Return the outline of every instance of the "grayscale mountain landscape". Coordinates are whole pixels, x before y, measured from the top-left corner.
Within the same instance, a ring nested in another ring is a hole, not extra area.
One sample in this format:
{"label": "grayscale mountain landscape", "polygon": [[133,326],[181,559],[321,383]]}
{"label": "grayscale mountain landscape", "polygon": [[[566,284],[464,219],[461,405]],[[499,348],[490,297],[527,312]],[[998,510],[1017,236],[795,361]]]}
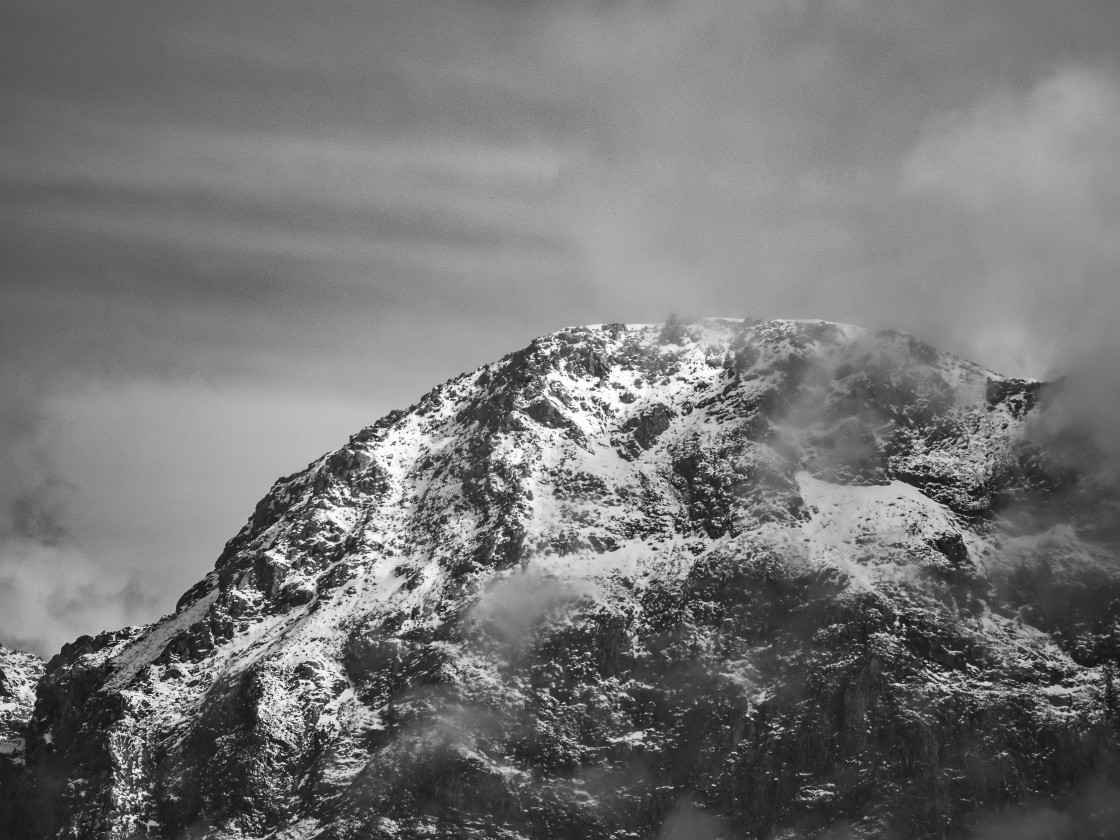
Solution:
{"label": "grayscale mountain landscape", "polygon": [[1037,425],[1054,385],[998,375],[903,334],[816,321],[709,320],[648,325],[611,324],[565,329],[449,382],[354,434],[345,445],[275,483],[206,575],[159,622],[78,638],[45,664],[13,652],[1,660],[6,837],[334,838],[1002,837],[1007,825],[1040,815],[1053,838],[1116,837],[1120,573],[1115,554],[1117,486],[1064,456]]}
{"label": "grayscale mountain landscape", "polygon": [[0,12],[0,840],[1120,840],[1120,1],[1091,0],[195,0],[3,0]]}

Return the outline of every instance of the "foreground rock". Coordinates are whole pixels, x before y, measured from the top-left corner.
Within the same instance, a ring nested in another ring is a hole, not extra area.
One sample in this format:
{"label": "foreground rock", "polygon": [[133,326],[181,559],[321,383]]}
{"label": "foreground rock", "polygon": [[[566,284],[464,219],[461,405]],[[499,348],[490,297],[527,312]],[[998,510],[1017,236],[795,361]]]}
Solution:
{"label": "foreground rock", "polygon": [[391,414],[299,473],[278,481],[205,579],[183,596],[176,613],[151,626],[78,640],[48,664],[30,729],[22,803],[35,817],[31,835],[83,838],[180,837],[372,838],[921,837],[965,836],[1044,801],[1070,831],[1096,832],[1115,768],[1120,587],[1111,552],[1083,539],[1083,522],[1034,516],[1059,494],[1088,522],[1094,504],[1077,477],[1061,472],[1022,434],[1039,401],[1039,384],[1007,379],[900,335],[816,322],[709,322],[647,327],[604,326],[563,331],[432,391],[410,410]]}

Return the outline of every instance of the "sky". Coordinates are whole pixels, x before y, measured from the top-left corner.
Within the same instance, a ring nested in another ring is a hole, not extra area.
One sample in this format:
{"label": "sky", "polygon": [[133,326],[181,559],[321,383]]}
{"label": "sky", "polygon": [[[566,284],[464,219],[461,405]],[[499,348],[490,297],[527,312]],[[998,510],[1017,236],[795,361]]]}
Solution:
{"label": "sky", "polygon": [[1113,323],[1120,310],[1120,13],[1115,0],[944,0],[768,0],[291,2],[100,3],[6,0],[0,10],[0,643],[51,653],[75,636],[158,618],[206,571],[276,478],[294,472],[393,408],[406,407],[433,386],[569,324],[693,317],[814,317],[906,331],[1007,374],[1043,377],[1086,371],[1085,400],[1111,420],[1120,354]]}

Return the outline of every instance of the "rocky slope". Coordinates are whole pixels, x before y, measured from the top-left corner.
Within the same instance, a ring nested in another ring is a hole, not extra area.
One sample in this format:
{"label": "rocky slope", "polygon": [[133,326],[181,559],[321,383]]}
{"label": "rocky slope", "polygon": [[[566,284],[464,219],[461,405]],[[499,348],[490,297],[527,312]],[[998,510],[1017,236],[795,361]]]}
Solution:
{"label": "rocky slope", "polygon": [[36,686],[43,674],[44,663],[33,654],[9,650],[0,645],[0,837],[3,826],[12,825],[25,821],[25,816],[18,808],[19,799],[17,793],[24,762],[26,728],[32,713]]}
{"label": "rocky slope", "polygon": [[1105,836],[1095,791],[1110,789],[1116,748],[1120,586],[1111,551],[1084,538],[1097,515],[1091,486],[1054,463],[1024,435],[1043,386],[999,376],[901,335],[817,322],[712,320],[689,325],[604,326],[566,330],[433,390],[408,411],[391,413],[303,471],[277,482],[205,578],[183,596],[175,613],[150,626],[79,639],[51,661],[39,686],[19,800],[35,817],[8,831],[38,838],[377,838],[964,837],[1043,799],[1074,836]]}

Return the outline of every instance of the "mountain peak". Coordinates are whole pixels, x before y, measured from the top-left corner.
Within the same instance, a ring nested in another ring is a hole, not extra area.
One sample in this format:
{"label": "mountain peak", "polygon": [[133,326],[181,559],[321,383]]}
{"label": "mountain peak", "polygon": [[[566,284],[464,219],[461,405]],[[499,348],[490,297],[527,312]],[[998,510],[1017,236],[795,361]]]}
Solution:
{"label": "mountain peak", "polygon": [[[698,812],[730,835],[804,837],[844,822],[858,836],[941,837],[983,803],[1008,803],[1038,791],[1110,740],[1109,602],[1120,590],[1107,557],[1067,526],[1012,535],[1000,528],[1001,509],[1047,483],[1045,465],[1024,462],[1022,433],[1038,399],[1039,383],[1002,377],[903,335],[817,321],[705,321],[567,328],[434,389],[408,410],[390,413],[302,471],[277,481],[207,575],[159,623],[82,640],[49,664],[29,738],[27,784],[45,834],[181,837],[609,837],[652,836],[673,814]],[[1054,574],[1062,581],[1061,597],[1036,604]],[[1062,745],[1033,751],[1014,746],[1029,737]]]}

